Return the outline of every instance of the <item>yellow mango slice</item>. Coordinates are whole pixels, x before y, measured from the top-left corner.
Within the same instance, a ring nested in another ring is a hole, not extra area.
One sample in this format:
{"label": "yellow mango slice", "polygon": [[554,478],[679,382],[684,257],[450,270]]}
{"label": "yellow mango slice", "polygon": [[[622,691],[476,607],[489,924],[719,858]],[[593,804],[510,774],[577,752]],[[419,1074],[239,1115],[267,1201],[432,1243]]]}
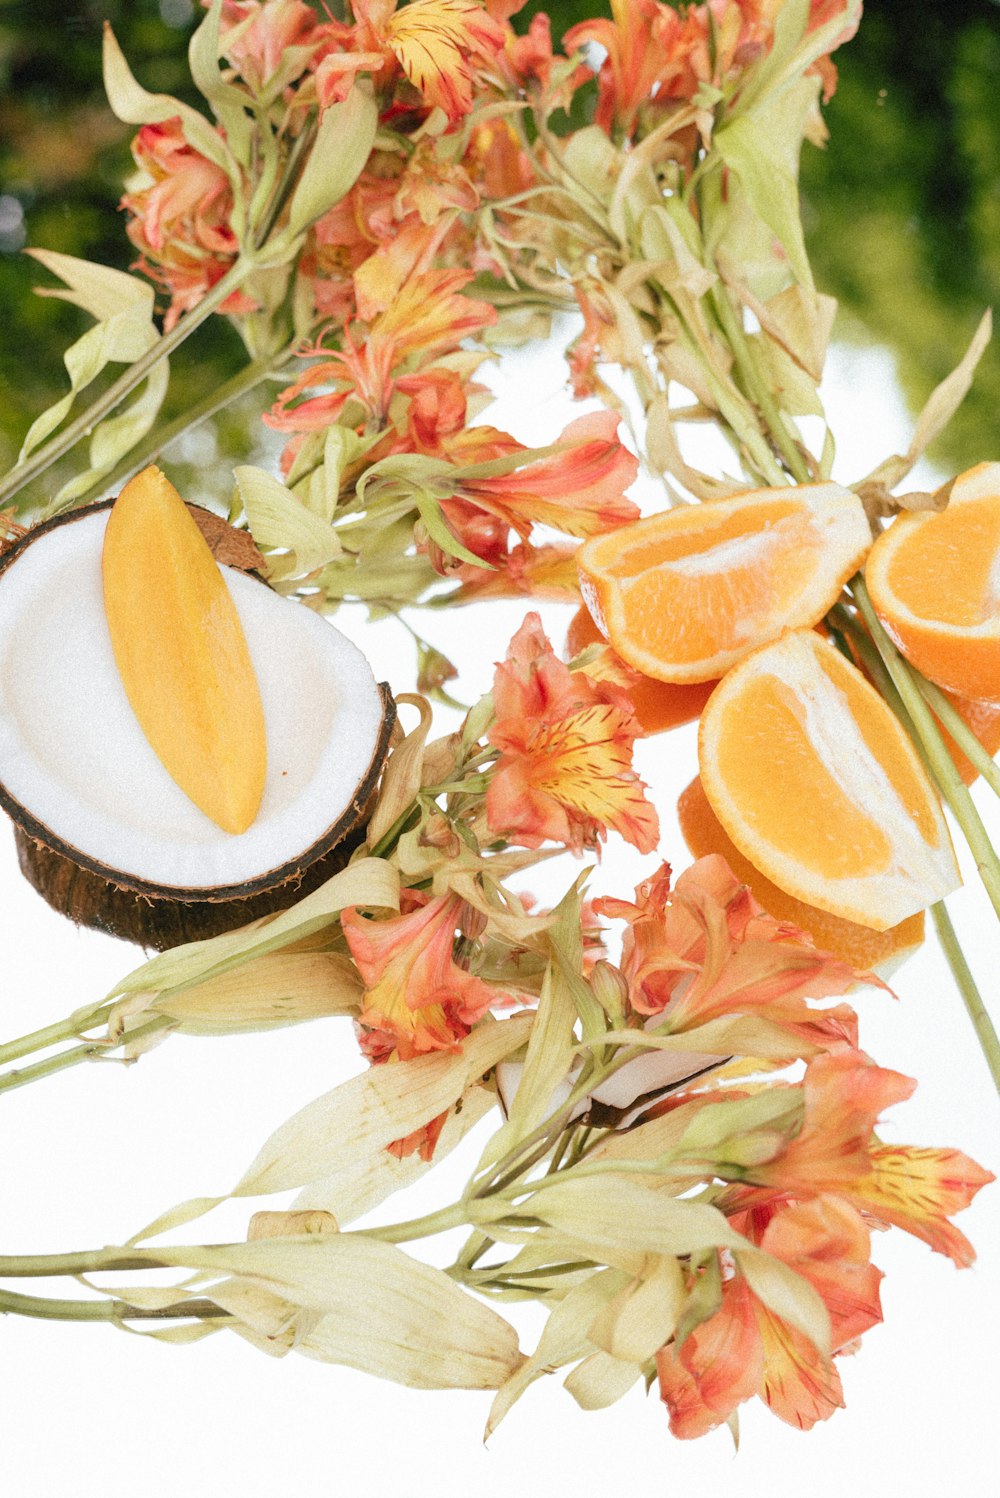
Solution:
{"label": "yellow mango slice", "polygon": [[112,508],[105,536],[102,564],[105,610],[117,666],[128,700],[149,743],[172,778],[201,810],[225,831],[239,835],[251,825],[261,804],[266,770],[265,726],[259,688],[240,619],[211,552],[176,489],[158,469],[149,466],[127,484]]}

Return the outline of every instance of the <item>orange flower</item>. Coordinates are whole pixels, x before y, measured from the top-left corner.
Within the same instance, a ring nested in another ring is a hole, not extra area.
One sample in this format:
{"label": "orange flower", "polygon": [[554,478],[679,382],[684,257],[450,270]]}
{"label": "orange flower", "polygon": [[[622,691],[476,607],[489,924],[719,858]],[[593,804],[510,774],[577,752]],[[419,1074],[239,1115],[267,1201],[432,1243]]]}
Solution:
{"label": "orange flower", "polygon": [[966,1237],[947,1218],[968,1206],[978,1190],[995,1178],[959,1151],[879,1145],[873,1132],[882,1109],[910,1096],[916,1084],[907,1077],[878,1067],[860,1052],[847,1050],[810,1060],[803,1080],[804,1114],[801,1131],[776,1159],[747,1173],[756,1185],[770,1185],[796,1197],[830,1191],[845,1199],[868,1218],[903,1228],[964,1268],[973,1262],[974,1252]]}
{"label": "orange flower", "polygon": [[395,0],[355,0],[352,7],[357,23],[353,28],[334,22],[324,28],[341,49],[327,55],[316,74],[322,103],[344,95],[340,79],[345,73],[350,77],[359,66],[379,74],[379,81],[388,84],[401,71],[419,93],[426,108],[441,107],[452,128],[471,110],[477,71],[503,48],[506,30],[475,0],[415,0],[399,10]]}
{"label": "orange flower", "polygon": [[785,1029],[797,1042],[789,1057],[845,1043],[856,1044],[856,1014],[847,1004],[820,1011],[810,1009],[805,996],[816,999],[842,993],[855,981],[879,982],[868,975],[860,975],[838,958],[817,950],[808,935],[767,915],[718,854],[697,860],[680,878],[671,893],[669,865],[637,888],[635,903],[605,897],[596,903],[601,914],[628,920],[621,959],[632,1008],[641,1015],[662,1014],[676,1033],[726,1014],[758,1014]]}
{"label": "orange flower", "polygon": [[[278,71],[289,48],[304,48],[318,36],[316,12],[301,0],[224,0],[222,11],[222,41],[224,52],[242,78],[259,94]],[[288,84],[308,66],[309,54],[304,51],[297,73],[285,77]],[[237,33],[231,42],[226,39],[231,31]]]}
{"label": "orange flower", "polygon": [[[464,338],[496,321],[496,311],[488,304],[460,294],[473,276],[463,270],[430,270],[415,274],[403,285],[391,305],[372,322],[368,335],[360,345],[353,341],[349,327],[344,329],[342,350],[326,354],[322,362],[312,366],[280,394],[264,421],[275,429],[296,432],[319,430],[336,420],[349,397],[359,400],[373,419],[382,420],[388,412],[398,371],[411,360],[418,366],[459,345]],[[312,389],[333,384],[338,388],[293,404]],[[324,351],[315,347],[305,351],[308,356]]]}
{"label": "orange flower", "polygon": [[[234,263],[239,247],[230,223],[233,206],[231,186],[223,170],[196,151],[185,138],[179,116],[164,122],[141,127],[131,147],[136,164],[145,172],[149,183],[122,197],[121,204],[132,216],[126,228],[129,238],[142,254],[138,266],[169,289],[172,300],[164,322],[169,331],[180,315],[194,306]],[[219,309],[227,313],[251,310],[253,302],[237,291]]]}
{"label": "orange flower", "polygon": [[[488,598],[508,598],[527,597],[563,602],[575,602],[579,597],[576,546],[552,542],[538,547],[526,542],[516,545],[488,571],[465,564],[455,569],[454,575],[461,579],[461,587],[449,597],[451,604],[479,601]],[[453,506],[449,503],[444,506],[448,513],[450,527],[455,530]],[[477,546],[469,546],[480,555],[484,555]],[[616,684],[623,685],[622,672]],[[464,544],[469,544],[461,534]]]}
{"label": "orange flower", "polygon": [[[613,411],[599,411],[576,419],[568,425],[559,440],[559,453],[526,464],[511,474],[493,478],[464,478],[461,495],[480,507],[500,517],[525,540],[532,523],[548,525],[576,538],[588,537],[635,521],[640,510],[623,492],[637,478],[638,461],[618,439],[619,418]],[[477,462],[477,457],[461,453],[457,444],[449,450],[456,461]],[[473,442],[481,430],[475,428],[468,435]],[[522,446],[506,438],[514,452]],[[494,433],[495,438],[504,438],[506,434]],[[483,456],[501,456],[498,451]]]}
{"label": "orange flower", "polygon": [[403,914],[384,920],[365,919],[354,907],[344,911],[341,920],[344,937],[367,990],[358,1022],[363,1052],[375,1063],[393,1055],[404,1061],[434,1050],[457,1051],[472,1025],[492,1006],[512,1003],[509,995],[488,985],[455,963],[453,953],[456,933],[475,934],[476,922],[471,909],[455,894],[433,898],[414,890],[403,891]]}
{"label": "orange flower", "polygon": [[543,631],[538,614],[529,614],[509,646],[506,661],[497,667],[493,685],[496,719],[488,741],[501,752],[487,792],[487,821],[492,832],[529,847],[538,847],[547,840],[562,842],[579,853],[585,845],[595,845],[611,827],[645,853],[655,848],[659,822],[631,765],[633,741],[641,733],[626,696],[612,684],[591,681],[583,672],[573,672],[557,658]]}
{"label": "orange flower", "polygon": [[870,1172],[854,1183],[849,1193],[852,1201],[874,1219],[898,1226],[924,1241],[933,1249],[950,1257],[958,1267],[968,1267],[976,1256],[967,1238],[946,1219],[952,1214],[967,1207],[978,1190],[996,1178],[960,1151],[902,1146],[877,1146],[869,1152]]}
{"label": "orange flower", "polygon": [[385,27],[386,41],[412,84],[417,88],[428,105],[441,107],[452,127],[471,110],[476,65],[495,56],[503,47],[505,36],[503,28],[485,12],[476,0],[414,0],[395,14]]}
{"label": "orange flower", "polygon": [[[698,1437],[722,1422],[745,1400],[757,1393],[782,1420],[806,1430],[844,1404],[838,1371],[803,1334],[783,1320],[755,1296],[737,1267],[723,1283],[720,1308],[691,1332],[679,1350],[671,1342],[656,1357],[661,1395],[670,1412],[672,1433],[682,1438]],[[870,1236],[859,1214],[845,1203],[825,1198],[810,1203],[783,1204],[777,1211],[734,1218],[733,1225],[759,1247],[806,1278],[822,1298],[830,1315],[832,1352],[849,1349],[859,1335],[882,1319],[879,1298],[880,1272],[869,1262]]]}
{"label": "orange flower", "polygon": [[754,1182],[774,1185],[793,1195],[808,1195],[823,1191],[852,1190],[860,1178],[870,1172],[870,1151],[876,1122],[883,1109],[910,1096],[916,1084],[901,1074],[880,1068],[860,1051],[845,1049],[833,1055],[819,1055],[809,1061],[802,1084],[804,1111],[801,1130],[774,1161],[753,1171]]}
{"label": "orange flower", "polygon": [[567,32],[563,42],[567,53],[587,43],[598,43],[607,53],[599,69],[596,123],[610,133],[614,126],[628,134],[633,130],[640,107],[654,98],[661,106],[667,98],[692,97],[700,81],[691,68],[691,53],[705,41],[707,7],[693,7],[683,15],[656,0],[611,0],[612,19],[598,18],[582,21]]}

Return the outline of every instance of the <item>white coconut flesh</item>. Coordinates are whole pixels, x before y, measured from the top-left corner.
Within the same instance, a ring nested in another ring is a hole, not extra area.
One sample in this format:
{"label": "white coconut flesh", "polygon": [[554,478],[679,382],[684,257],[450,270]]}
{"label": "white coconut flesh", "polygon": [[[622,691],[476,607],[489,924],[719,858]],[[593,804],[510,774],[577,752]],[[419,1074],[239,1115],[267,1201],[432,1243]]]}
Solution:
{"label": "white coconut flesh", "polygon": [[101,554],[109,510],[100,510],[55,527],[27,546],[0,576],[0,781],[10,796],[69,849],[143,882],[188,891],[244,884],[297,861],[344,815],[368,774],[386,715],[380,692],[364,655],[328,621],[231,568],[219,567],[241,618],[260,688],[266,726],[267,776],[260,811],[248,831],[236,836],[218,828],[173,781],[148,743],[125,694],[113,654],[103,603]]}

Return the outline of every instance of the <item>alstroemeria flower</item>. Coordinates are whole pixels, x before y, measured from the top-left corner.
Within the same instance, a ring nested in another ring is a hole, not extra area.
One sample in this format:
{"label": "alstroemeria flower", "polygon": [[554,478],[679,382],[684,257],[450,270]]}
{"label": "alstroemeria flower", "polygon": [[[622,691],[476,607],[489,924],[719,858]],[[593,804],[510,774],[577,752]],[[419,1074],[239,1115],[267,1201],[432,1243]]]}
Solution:
{"label": "alstroemeria flower", "polygon": [[[747,1173],[754,1184],[743,1193],[752,1200],[757,1186],[771,1187],[793,1197],[823,1192],[835,1193],[871,1219],[900,1226],[961,1266],[968,1266],[975,1256],[969,1241],[947,1218],[968,1206],[977,1191],[995,1178],[960,1151],[879,1145],[873,1132],[883,1109],[910,1096],[916,1084],[912,1079],[877,1066],[860,1052],[845,1050],[810,1060],[803,1080],[804,1116],[800,1132],[774,1160]],[[741,1188],[735,1188],[733,1200],[741,1198]]]}
{"label": "alstroemeria flower", "polygon": [[[253,91],[260,93],[279,70],[289,48],[305,48],[317,38],[317,15],[313,8],[299,0],[225,0],[222,7],[221,40],[224,53]],[[297,71],[286,76],[286,83],[292,83],[308,65],[309,53],[303,50]],[[237,33],[231,42],[226,39],[231,31]],[[211,0],[203,0],[206,9]]]}
{"label": "alstroemeria flower", "polygon": [[758,1014],[788,1030],[806,1046],[824,1049],[834,1044],[856,1044],[856,1015],[847,1004],[817,1012],[805,1002],[843,993],[856,981],[879,982],[830,954],[817,950],[807,934],[766,914],[718,854],[697,860],[679,879],[671,892],[669,866],[637,888],[635,903],[605,897],[596,903],[601,914],[629,921],[623,944],[622,969],[628,983],[630,1004],[639,1015],[662,1015],[672,1031],[682,1031],[724,1015]]}
{"label": "alstroemeria flower", "polygon": [[352,907],[341,916],[342,931],[366,988],[358,1023],[363,1051],[373,1061],[384,1061],[392,1054],[404,1061],[434,1050],[457,1050],[474,1023],[494,1005],[509,1004],[513,1000],[456,964],[453,956],[456,933],[475,934],[480,920],[457,895],[430,898],[419,891],[405,891],[402,914],[382,920],[364,918]]}
{"label": "alstroemeria flower", "polygon": [[[291,386],[282,391],[264,421],[275,429],[294,432],[319,430],[336,420],[349,397],[358,400],[372,417],[380,420],[386,415],[399,371],[410,364],[420,365],[460,345],[462,340],[496,321],[496,312],[489,304],[461,294],[473,276],[462,270],[428,270],[412,276],[400,289],[392,304],[373,321],[364,340],[356,344],[350,328],[345,326],[342,349],[328,354],[318,348],[307,350],[307,355],[326,353],[323,361],[308,368]],[[291,404],[312,390],[333,384],[334,390]]]}
{"label": "alstroemeria flower", "polygon": [[[379,61],[364,66],[378,71],[380,84],[385,79],[389,68],[402,71],[429,108],[440,107],[453,128],[472,108],[473,86],[479,68],[497,55],[504,45],[505,29],[475,0],[415,0],[398,10],[396,0],[354,0],[355,28],[332,22],[327,29],[339,38],[343,56],[362,54]],[[338,64],[326,61],[320,70],[323,89],[330,94]]]}
{"label": "alstroemeria flower", "polygon": [[[579,577],[576,562],[576,546],[564,543],[550,543],[539,546],[524,542],[516,545],[488,571],[465,564],[454,569],[454,575],[461,580],[461,588],[449,597],[453,604],[477,601],[490,598],[530,598],[574,603],[579,597]],[[450,524],[454,530],[453,505],[447,505]],[[624,686],[623,673],[619,673],[616,684]],[[478,547],[469,547],[483,556]]]}
{"label": "alstroemeria flower", "polygon": [[487,737],[501,753],[487,792],[487,821],[492,832],[533,849],[550,839],[578,851],[595,844],[612,828],[644,852],[652,851],[658,839],[658,820],[632,767],[632,747],[641,732],[625,694],[611,684],[593,681],[582,672],[573,672],[556,656],[536,614],[529,614],[509,646],[506,660],[497,667],[494,680],[495,722]]}
{"label": "alstroemeria flower", "polygon": [[[744,1401],[757,1393],[782,1420],[806,1430],[844,1403],[838,1371],[801,1332],[780,1318],[755,1295],[737,1267],[734,1271],[724,1268],[721,1308],[689,1334],[679,1351],[672,1342],[656,1356],[661,1395],[670,1412],[672,1434],[687,1439],[704,1434],[725,1420]],[[869,1262],[870,1236],[859,1214],[844,1202],[826,1198],[815,1202],[784,1204],[777,1210],[733,1218],[733,1226],[761,1248],[808,1280],[824,1301],[830,1318],[832,1352],[846,1350],[866,1330],[881,1320],[879,1293],[880,1272]]]}
{"label": "alstroemeria flower", "polygon": [[[145,172],[148,183],[123,196],[120,206],[131,214],[126,233],[141,254],[140,268],[169,289],[172,300],[164,322],[168,331],[181,314],[196,305],[233,264],[240,247],[230,223],[233,207],[231,183],[222,169],[192,148],[184,135],[179,116],[160,123],[142,126],[132,143],[132,153],[137,164]],[[238,291],[223,304],[224,313],[251,310],[253,303]]]}
{"label": "alstroemeria flower", "polygon": [[[506,521],[525,540],[532,523],[544,524],[581,539],[628,524],[639,518],[639,509],[624,493],[638,475],[638,461],[618,438],[619,418],[613,411],[600,411],[574,419],[559,437],[560,452],[525,464],[510,474],[492,478],[463,479],[462,496]],[[450,450],[454,461],[473,463],[481,460],[454,444]],[[507,439],[515,453],[521,445]],[[474,439],[479,429],[473,428],[468,437]]]}

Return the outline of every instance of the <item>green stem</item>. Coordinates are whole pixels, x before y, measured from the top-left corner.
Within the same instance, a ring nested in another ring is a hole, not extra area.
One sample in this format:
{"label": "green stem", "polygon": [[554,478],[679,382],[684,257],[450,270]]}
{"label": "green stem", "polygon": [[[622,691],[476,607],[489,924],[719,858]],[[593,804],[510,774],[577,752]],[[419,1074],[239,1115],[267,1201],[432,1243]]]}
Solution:
{"label": "green stem", "polygon": [[800,483],[810,483],[813,477],[788,428],[785,418],[758,367],[747,339],[745,331],[725,289],[721,284],[712,291],[712,303],[718,317],[720,325],[731,349],[748,397],[756,404],[766,425],[767,430],[792,476]]}
{"label": "green stem", "polygon": [[173,1267],[146,1254],[131,1254],[116,1249],[98,1248],[70,1253],[57,1254],[0,1256],[0,1278],[51,1277],[66,1275],[76,1276],[101,1272],[126,1272]]}
{"label": "green stem", "polygon": [[114,382],[72,422],[40,447],[22,463],[17,464],[0,484],[0,507],[17,494],[75,446],[139,384],[160,360],[167,357],[231,295],[254,268],[253,256],[241,256],[215,286],[141,357],[126,368]]}
{"label": "green stem", "polygon": [[958,747],[994,792],[1000,796],[1000,769],[971,729],[941,690],[932,683],[918,675],[914,677],[921,693],[931,709]]}
{"label": "green stem", "polygon": [[[90,1042],[80,1045],[24,1068],[11,1070],[0,1077],[0,1093],[13,1090],[59,1072],[82,1062],[106,1058],[117,1047]],[[170,1027],[176,1022],[168,1015],[160,1015],[144,1024],[126,1033],[118,1045],[128,1044]]]}
{"label": "green stem", "polygon": [[924,749],[934,780],[953,814],[974,857],[980,877],[996,913],[1000,919],[1000,861],[968,789],[962,780],[945,744],[939,727],[917,684],[917,674],[898,652],[883,628],[873,608],[863,579],[859,573],[851,582],[851,590],[874,643],[897,689]]}
{"label": "green stem", "polygon": [[[290,356],[292,349],[290,345],[273,357],[261,358],[249,364],[175,419],[156,428],[138,451],[129,452],[108,474],[71,502],[75,506],[83,505],[99,497],[142,469],[170,444],[190,429],[211,417],[263,381]],[[45,511],[45,519],[59,512],[54,506]]]}
{"label": "green stem", "polygon": [[110,1005],[103,1005],[85,1017],[81,1023],[78,1015],[25,1035],[0,1046],[0,1065],[20,1059],[39,1050],[45,1049],[63,1040],[79,1038],[84,1032],[100,1022],[110,1010]]}
{"label": "green stem", "polygon": [[423,1238],[458,1227],[469,1225],[467,1210],[464,1202],[457,1202],[421,1217],[385,1227],[357,1231],[358,1235],[373,1238],[389,1243],[400,1243]]}
{"label": "green stem", "polygon": [[230,1313],[209,1300],[198,1299],[158,1308],[138,1308],[119,1300],[102,1300],[82,1301],[29,1296],[0,1289],[0,1314],[13,1314],[42,1319],[117,1323],[126,1320],[205,1319],[228,1318]]}
{"label": "green stem", "polygon": [[944,902],[940,900],[930,908],[940,944],[948,962],[989,1066],[996,1090],[1000,1095],[1000,1042],[959,942]]}

